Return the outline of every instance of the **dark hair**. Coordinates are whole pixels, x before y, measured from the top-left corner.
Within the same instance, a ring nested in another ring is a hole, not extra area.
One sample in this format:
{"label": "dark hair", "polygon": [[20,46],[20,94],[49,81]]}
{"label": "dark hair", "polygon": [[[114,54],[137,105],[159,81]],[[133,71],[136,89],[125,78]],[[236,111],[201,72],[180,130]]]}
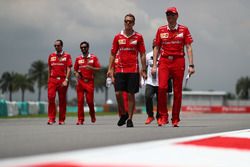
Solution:
{"label": "dark hair", "polygon": [[129,13],[130,14],[126,14],[124,18],[125,19],[127,17],[132,17],[135,23],[135,16],[133,14]]}
{"label": "dark hair", "polygon": [[56,42],[60,42],[61,46],[63,46],[63,41],[59,39],[57,39]]}
{"label": "dark hair", "polygon": [[80,43],[80,48],[82,44],[86,44],[89,49],[89,43],[86,41],[84,41]]}

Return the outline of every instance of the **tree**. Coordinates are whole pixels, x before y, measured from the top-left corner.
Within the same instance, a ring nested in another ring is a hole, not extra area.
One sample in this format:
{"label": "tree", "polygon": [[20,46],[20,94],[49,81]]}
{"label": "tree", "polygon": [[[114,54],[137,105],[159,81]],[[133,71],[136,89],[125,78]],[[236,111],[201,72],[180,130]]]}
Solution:
{"label": "tree", "polygon": [[47,86],[48,74],[48,65],[42,61],[41,60],[37,60],[39,61],[36,61],[32,63],[30,68],[29,71],[29,75],[32,80],[33,81],[37,82],[38,92],[38,101],[42,100],[41,99],[41,91],[42,87],[46,87]]}
{"label": "tree", "polygon": [[12,101],[12,94],[15,90],[16,91],[14,84],[15,84],[15,75],[17,75],[13,72],[9,73],[11,72],[4,72],[1,77],[0,82],[0,88],[2,89],[2,93],[4,93],[8,91],[9,93],[9,101]]}
{"label": "tree", "polygon": [[29,79],[27,74],[25,74],[23,76],[23,74],[16,73],[15,77],[14,81],[15,79],[15,83],[14,86],[16,90],[21,89],[21,98],[23,102],[25,99],[25,91],[27,90],[31,92],[34,92],[34,89],[32,80],[30,78]]}
{"label": "tree", "polygon": [[236,92],[237,96],[241,99],[249,99],[250,83],[250,78],[248,77],[240,77],[242,78],[238,79],[236,86]]}
{"label": "tree", "polygon": [[100,71],[95,72],[95,88],[96,92],[101,91],[101,92],[105,91],[105,104],[108,99],[108,88],[106,86],[106,75],[108,68],[109,67],[104,67],[99,70]]}

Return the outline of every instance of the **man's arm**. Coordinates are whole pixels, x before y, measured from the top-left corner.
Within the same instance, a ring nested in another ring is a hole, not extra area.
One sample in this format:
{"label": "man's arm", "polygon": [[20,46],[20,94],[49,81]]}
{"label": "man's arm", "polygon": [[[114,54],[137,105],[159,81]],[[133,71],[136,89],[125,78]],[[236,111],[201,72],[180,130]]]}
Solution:
{"label": "man's arm", "polygon": [[113,79],[113,66],[115,58],[115,56],[112,52],[110,55],[108,68],[107,77],[112,77]]}
{"label": "man's arm", "polygon": [[159,47],[157,46],[155,46],[153,50],[153,66],[151,71],[152,75],[155,75],[157,70],[157,60],[159,51]]}
{"label": "man's arm", "polygon": [[191,74],[195,73],[194,65],[193,60],[193,53],[191,44],[187,44],[186,47],[186,49],[188,57],[189,65],[188,69],[188,73]]}
{"label": "man's arm", "polygon": [[141,73],[142,76],[145,80],[147,78],[146,71],[146,54],[144,53],[140,53],[141,57],[141,68],[142,66]]}

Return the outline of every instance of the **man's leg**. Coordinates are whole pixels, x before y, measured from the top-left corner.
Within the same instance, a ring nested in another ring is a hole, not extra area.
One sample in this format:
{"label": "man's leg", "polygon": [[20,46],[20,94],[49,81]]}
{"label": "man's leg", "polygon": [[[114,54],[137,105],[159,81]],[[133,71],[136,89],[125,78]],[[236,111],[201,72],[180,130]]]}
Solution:
{"label": "man's leg", "polygon": [[127,119],[128,119],[129,115],[128,117],[128,113],[125,112],[124,107],[123,99],[122,95],[122,91],[118,92],[116,92],[116,97],[118,105],[118,109],[119,108],[121,113],[120,118],[117,124],[119,126],[121,126],[125,124]]}
{"label": "man's leg", "polygon": [[159,81],[158,94],[158,108],[160,117],[158,120],[158,125],[160,126],[168,123],[168,116],[167,101],[167,97],[166,95],[168,87],[169,70],[168,65],[169,67],[168,61],[169,60],[165,58],[161,58],[160,61],[161,63],[159,64],[158,73],[159,71],[158,77]]}
{"label": "man's leg", "polygon": [[154,116],[153,111],[153,101],[154,91],[154,87],[150,85],[147,84],[146,87],[145,94],[146,110],[146,111],[148,115],[148,117],[152,117]]}
{"label": "man's leg", "polygon": [[59,86],[58,90],[59,100],[59,124],[64,124],[64,122],[66,117],[66,113],[67,99],[66,100],[67,96],[67,90],[68,86]]}
{"label": "man's leg", "polygon": [[78,83],[76,88],[77,94],[78,110],[78,118],[77,125],[85,124],[84,123],[84,89],[83,91],[82,86],[80,82],[81,81],[77,81],[80,83]]}
{"label": "man's leg", "polygon": [[56,105],[55,101],[56,93],[56,83],[57,82],[53,81],[53,79],[49,79],[48,86],[48,118],[49,116],[48,124],[52,124],[55,123],[56,111]]}
{"label": "man's leg", "polygon": [[146,110],[148,116],[145,122],[145,124],[149,124],[154,120],[153,105],[154,88],[153,86],[147,84],[146,87],[145,94]]}
{"label": "man's leg", "polygon": [[[173,101],[172,116],[172,123],[178,125],[178,124],[180,120],[180,113],[182,98],[182,86],[184,74],[185,66],[185,60],[184,58],[182,59],[177,59],[175,63],[175,66],[178,66],[179,68],[174,68],[172,75],[173,75],[173,85],[174,97]],[[183,68],[180,68],[181,66]]]}
{"label": "man's leg", "polygon": [[89,107],[89,113],[91,118],[91,122],[94,123],[96,122],[95,112],[94,105],[94,90],[93,86],[88,85],[87,89],[86,90],[86,100]]}

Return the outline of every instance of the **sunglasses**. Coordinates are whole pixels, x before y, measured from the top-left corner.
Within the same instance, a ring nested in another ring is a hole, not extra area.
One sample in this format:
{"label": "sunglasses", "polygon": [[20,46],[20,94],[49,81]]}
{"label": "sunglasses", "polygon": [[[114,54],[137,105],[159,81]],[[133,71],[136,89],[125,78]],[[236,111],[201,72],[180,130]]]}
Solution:
{"label": "sunglasses", "polygon": [[130,20],[124,20],[124,23],[129,24],[134,23],[134,21]]}
{"label": "sunglasses", "polygon": [[177,14],[176,13],[168,12],[165,14],[168,16],[176,16]]}
{"label": "sunglasses", "polygon": [[79,47],[82,49],[89,48],[86,46],[81,46],[83,47]]}
{"label": "sunglasses", "polygon": [[60,47],[62,45],[54,45],[54,47]]}

